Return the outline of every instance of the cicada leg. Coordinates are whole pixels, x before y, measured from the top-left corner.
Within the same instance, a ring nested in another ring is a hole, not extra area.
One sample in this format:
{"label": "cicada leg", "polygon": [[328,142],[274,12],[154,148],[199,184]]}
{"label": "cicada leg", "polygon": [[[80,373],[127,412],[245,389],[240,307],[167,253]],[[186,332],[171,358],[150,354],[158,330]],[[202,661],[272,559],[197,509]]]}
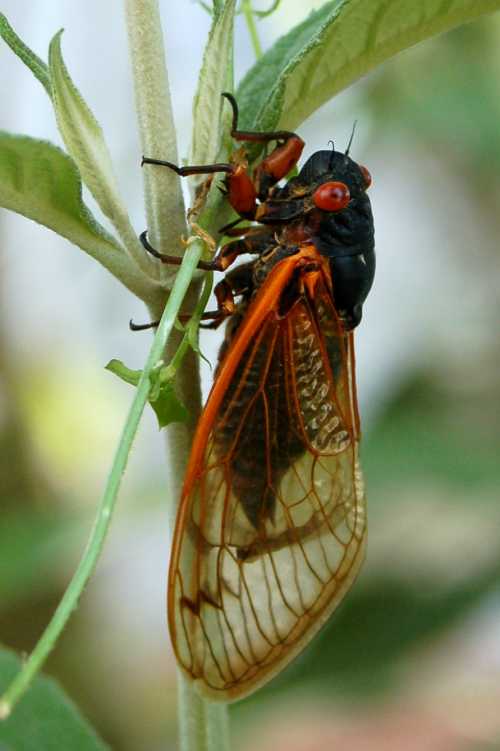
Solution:
{"label": "cicada leg", "polygon": [[[144,230],[139,237],[141,243],[147,252],[164,263],[172,265],[181,265],[182,261],[182,257],[173,255],[163,254],[156,250],[149,242],[147,238],[147,230]],[[206,261],[200,260],[197,265],[197,269],[210,271],[219,270],[214,264],[215,259],[212,261]]]}
{"label": "cicada leg", "polygon": [[225,92],[221,95],[228,100],[233,110],[231,136],[238,141],[267,143],[271,141],[277,141],[276,148],[256,167],[252,178],[248,172],[246,159],[239,154],[234,157],[234,163],[218,163],[203,165],[192,165],[181,167],[168,161],[143,157],[142,164],[165,166],[183,177],[198,174],[226,173],[227,196],[230,204],[241,218],[254,219],[257,208],[257,199],[265,200],[271,187],[288,174],[298,161],[305,143],[297,134],[285,130],[265,132],[238,130],[239,111],[237,103],[232,94]]}
{"label": "cicada leg", "polygon": [[[215,271],[224,271],[235,261],[237,257],[243,254],[259,254],[269,245],[269,230],[256,227],[251,227],[240,230],[242,236],[238,239],[230,241],[222,246],[215,256],[212,261],[199,261],[197,268],[202,270]],[[182,257],[169,255],[160,253],[150,244],[147,238],[147,229],[139,237],[140,241],[147,252],[167,264],[178,265],[182,264]]]}
{"label": "cicada leg", "polygon": [[164,166],[172,170],[182,177],[198,174],[211,174],[220,172],[227,174],[227,198],[233,208],[241,217],[250,219],[254,217],[257,205],[256,201],[257,195],[253,182],[247,171],[247,163],[243,159],[237,163],[217,163],[205,165],[193,165],[180,167],[168,161],[143,157],[141,164],[150,164]]}
{"label": "cicada leg", "polygon": [[[240,266],[227,274],[214,288],[214,293],[217,303],[217,309],[213,311],[207,311],[202,314],[201,321],[210,321],[206,324],[201,324],[201,327],[206,328],[215,329],[236,311],[236,306],[233,297],[249,292],[252,281],[252,273],[253,263],[248,263]],[[132,331],[141,331],[156,328],[159,324],[159,320],[142,324],[136,324],[130,319],[129,326]],[[178,317],[181,323],[186,323],[191,319],[191,314],[182,314]]]}
{"label": "cicada leg", "polygon": [[294,132],[282,130],[278,131],[243,131],[238,129],[238,122],[239,114],[237,102],[232,94],[225,92],[221,95],[228,100],[233,110],[233,117],[231,135],[236,141],[241,141],[267,143],[271,141],[276,141],[277,145],[274,149],[256,168],[253,174],[253,181],[257,195],[260,200],[265,200],[271,187],[288,174],[298,162],[305,144],[303,140]]}

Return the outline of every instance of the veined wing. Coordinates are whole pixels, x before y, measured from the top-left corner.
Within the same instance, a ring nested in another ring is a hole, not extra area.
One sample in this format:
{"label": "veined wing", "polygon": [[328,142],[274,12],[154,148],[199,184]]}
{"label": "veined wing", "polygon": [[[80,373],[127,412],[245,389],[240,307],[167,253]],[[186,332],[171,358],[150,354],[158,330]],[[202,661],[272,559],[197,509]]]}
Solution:
{"label": "veined wing", "polygon": [[[362,561],[365,531],[364,495],[357,454],[358,427],[353,366],[352,335],[345,335],[335,310],[325,270],[305,271],[300,253],[277,263],[250,307],[224,359],[195,437],[177,520],[169,578],[169,623],[174,649],[182,667],[212,699],[230,700],[242,697],[272,677],[300,651],[332,613],[352,583]],[[297,274],[308,278],[285,315],[278,315],[281,293]]]}

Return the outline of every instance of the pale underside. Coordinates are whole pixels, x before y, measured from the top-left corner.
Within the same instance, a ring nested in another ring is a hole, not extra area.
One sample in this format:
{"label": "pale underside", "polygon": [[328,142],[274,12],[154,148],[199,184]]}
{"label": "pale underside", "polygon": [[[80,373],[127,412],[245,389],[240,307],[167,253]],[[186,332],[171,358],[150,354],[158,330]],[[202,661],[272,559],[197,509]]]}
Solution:
{"label": "pale underside", "polygon": [[313,305],[304,294],[283,319],[277,320],[273,311],[250,342],[208,434],[204,456],[186,489],[188,506],[171,565],[169,602],[171,633],[178,660],[203,693],[220,700],[240,698],[271,678],[303,648],[339,603],[353,581],[362,561],[365,531],[364,495],[358,462],[354,386],[348,340],[343,334],[328,291],[323,287]]}

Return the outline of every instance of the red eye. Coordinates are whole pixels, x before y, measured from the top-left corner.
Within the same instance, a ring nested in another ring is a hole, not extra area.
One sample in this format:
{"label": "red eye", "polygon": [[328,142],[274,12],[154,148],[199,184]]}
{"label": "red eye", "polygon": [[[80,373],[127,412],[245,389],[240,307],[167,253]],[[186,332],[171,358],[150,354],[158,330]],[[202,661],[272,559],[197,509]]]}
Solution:
{"label": "red eye", "polygon": [[350,200],[350,193],[347,185],[341,182],[331,181],[333,182],[327,182],[319,186],[315,191],[313,195],[313,202],[317,208],[327,211],[338,211],[346,207]]}
{"label": "red eye", "polygon": [[367,168],[359,164],[359,168],[361,172],[364,179],[365,185],[365,189],[368,189],[372,183],[372,178],[370,173]]}

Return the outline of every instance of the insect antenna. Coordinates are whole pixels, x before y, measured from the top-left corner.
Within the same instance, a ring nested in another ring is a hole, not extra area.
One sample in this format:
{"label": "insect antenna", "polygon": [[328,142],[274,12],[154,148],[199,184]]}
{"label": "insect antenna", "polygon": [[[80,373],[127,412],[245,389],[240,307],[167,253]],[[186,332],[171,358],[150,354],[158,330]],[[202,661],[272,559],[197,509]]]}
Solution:
{"label": "insect antenna", "polygon": [[329,146],[331,144],[332,149],[331,156],[330,156],[328,169],[331,170],[333,167],[333,160],[335,152],[334,140],[329,140],[328,143]]}
{"label": "insect antenna", "polygon": [[353,140],[357,124],[357,120],[355,120],[353,124],[351,135],[344,155],[348,156]]}

